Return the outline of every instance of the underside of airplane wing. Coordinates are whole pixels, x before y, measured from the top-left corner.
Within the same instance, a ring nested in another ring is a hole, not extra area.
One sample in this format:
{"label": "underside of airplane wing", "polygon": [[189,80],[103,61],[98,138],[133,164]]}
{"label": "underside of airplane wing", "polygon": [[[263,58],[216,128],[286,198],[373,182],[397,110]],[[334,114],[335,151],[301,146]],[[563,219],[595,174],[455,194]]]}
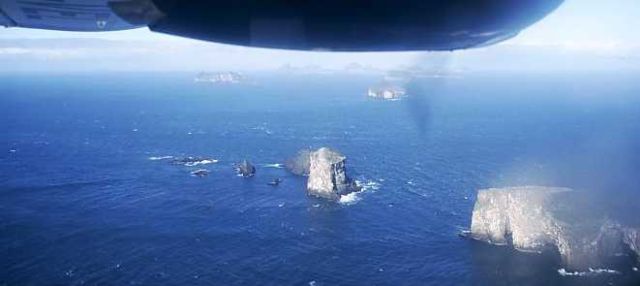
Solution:
{"label": "underside of airplane wing", "polygon": [[0,0],[0,26],[75,31],[109,31],[148,27],[153,31],[213,42],[259,47],[301,50],[353,51],[415,51],[464,49],[488,45],[508,39],[554,10],[564,0],[208,0]]}

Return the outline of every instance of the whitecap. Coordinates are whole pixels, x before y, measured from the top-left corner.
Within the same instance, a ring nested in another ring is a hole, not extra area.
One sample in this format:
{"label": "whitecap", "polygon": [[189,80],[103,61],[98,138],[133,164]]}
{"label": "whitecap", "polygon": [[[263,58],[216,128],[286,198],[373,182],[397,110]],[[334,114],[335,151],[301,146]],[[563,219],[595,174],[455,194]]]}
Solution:
{"label": "whitecap", "polygon": [[613,274],[617,275],[621,273],[620,272],[615,270],[609,269],[603,269],[599,268],[597,269],[589,268],[588,271],[576,271],[572,272],[567,270],[563,268],[559,269],[558,268],[558,273],[562,276],[588,276],[604,274]]}
{"label": "whitecap", "polygon": [[365,191],[374,190],[374,191],[380,189],[381,184],[378,182],[372,180],[368,180],[364,182],[363,181],[355,180],[355,182],[358,186],[362,188],[361,192]]}
{"label": "whitecap", "polygon": [[211,164],[219,162],[219,160],[213,159],[205,159],[203,160],[190,162],[186,162],[184,165],[184,166],[191,167],[200,165],[204,165]]}
{"label": "whitecap", "polygon": [[269,164],[264,164],[263,167],[270,168],[277,168],[279,169],[284,168],[283,164],[279,163],[271,163]]}
{"label": "whitecap", "polygon": [[147,158],[150,160],[162,160],[175,158],[172,156],[154,156]]}

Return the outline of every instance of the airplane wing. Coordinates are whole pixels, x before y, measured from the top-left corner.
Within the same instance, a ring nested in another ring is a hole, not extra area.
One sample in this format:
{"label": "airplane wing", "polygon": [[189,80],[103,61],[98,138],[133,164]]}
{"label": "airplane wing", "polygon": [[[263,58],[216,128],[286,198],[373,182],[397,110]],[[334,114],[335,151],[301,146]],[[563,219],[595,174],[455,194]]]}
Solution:
{"label": "airplane wing", "polygon": [[213,42],[248,46],[300,50],[355,51],[416,51],[465,49],[493,44],[517,35],[520,31],[541,19],[561,4],[563,0],[0,0],[0,26],[75,31],[108,31],[148,27],[153,31]]}

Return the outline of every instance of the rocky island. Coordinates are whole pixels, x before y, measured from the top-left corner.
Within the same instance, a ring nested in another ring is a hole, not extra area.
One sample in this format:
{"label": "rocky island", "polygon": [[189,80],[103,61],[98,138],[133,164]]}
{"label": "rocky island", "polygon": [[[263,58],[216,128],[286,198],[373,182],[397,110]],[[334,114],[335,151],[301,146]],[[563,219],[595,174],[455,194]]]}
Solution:
{"label": "rocky island", "polygon": [[309,153],[309,176],[307,185],[308,194],[333,200],[339,200],[340,196],[359,190],[356,184],[347,177],[345,163],[347,158],[339,153],[328,148],[321,148],[315,151]]}
{"label": "rocky island", "polygon": [[368,97],[376,99],[389,100],[398,100],[405,96],[406,92],[404,88],[396,86],[388,85],[381,85],[379,86],[375,86],[369,88],[367,93]]}
{"label": "rocky island", "polygon": [[201,72],[195,77],[194,82],[201,83],[225,84],[237,84],[242,83],[246,80],[244,75],[238,72]]}
{"label": "rocky island", "polygon": [[307,193],[311,195],[337,201],[343,196],[351,193],[360,191],[361,187],[348,177],[346,173],[346,157],[336,151],[324,147],[317,150],[304,149],[299,151],[296,155],[285,162],[286,169],[295,175],[308,176],[307,185]]}
{"label": "rocky island", "polygon": [[518,250],[529,252],[557,251],[560,255],[563,263],[568,269],[583,270],[610,265],[611,261],[622,255],[640,257],[639,246],[639,229],[622,225],[599,216],[588,215],[592,210],[584,210],[577,198],[580,193],[566,188],[558,188],[527,186],[521,187],[479,190],[474,208],[469,236],[474,239],[498,245],[508,245]]}

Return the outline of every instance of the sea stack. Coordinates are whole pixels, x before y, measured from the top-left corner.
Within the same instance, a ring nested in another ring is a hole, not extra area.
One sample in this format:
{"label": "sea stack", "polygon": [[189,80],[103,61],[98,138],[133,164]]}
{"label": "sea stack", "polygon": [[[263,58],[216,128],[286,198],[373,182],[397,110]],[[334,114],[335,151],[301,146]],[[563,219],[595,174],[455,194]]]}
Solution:
{"label": "sea stack", "polygon": [[337,200],[343,195],[353,191],[351,182],[347,176],[345,167],[346,157],[339,153],[328,148],[321,148],[317,150],[309,153],[309,176],[307,186],[309,194],[333,200]]}

